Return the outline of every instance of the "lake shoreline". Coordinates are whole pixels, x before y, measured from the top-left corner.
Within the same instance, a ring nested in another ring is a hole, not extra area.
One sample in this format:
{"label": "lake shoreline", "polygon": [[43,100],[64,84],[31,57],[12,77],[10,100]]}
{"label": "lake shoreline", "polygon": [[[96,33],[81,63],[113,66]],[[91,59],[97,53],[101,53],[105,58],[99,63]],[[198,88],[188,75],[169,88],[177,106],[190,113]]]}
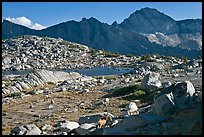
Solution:
{"label": "lake shoreline", "polygon": [[[88,68],[72,69],[48,69],[46,70],[55,71],[72,72],[77,72],[84,75],[91,76],[101,76],[122,74],[128,73],[132,71],[133,69],[134,68],[118,67],[107,66],[105,67],[98,67]],[[33,72],[36,69],[31,69],[33,70],[23,70],[7,71],[2,71],[2,75],[25,75]],[[38,69],[36,70],[40,70],[42,69]]]}

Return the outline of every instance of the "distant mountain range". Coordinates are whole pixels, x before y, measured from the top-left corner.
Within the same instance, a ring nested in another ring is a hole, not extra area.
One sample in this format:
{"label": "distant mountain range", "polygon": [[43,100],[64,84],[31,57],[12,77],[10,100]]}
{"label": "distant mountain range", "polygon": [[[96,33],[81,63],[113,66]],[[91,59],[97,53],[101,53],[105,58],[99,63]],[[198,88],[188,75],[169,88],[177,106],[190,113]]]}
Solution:
{"label": "distant mountain range", "polygon": [[103,49],[107,51],[118,52],[122,54],[132,54],[136,55],[151,54],[155,53],[164,55],[177,56],[183,56],[191,58],[195,58],[202,55],[201,48],[202,50],[202,19],[191,19],[176,21],[170,17],[162,13],[155,9],[149,8],[143,8],[132,13],[129,17],[119,24],[116,22],[110,25],[103,23],[96,19],[92,17],[88,19],[84,18],[80,22],[74,21],[69,21],[52,26],[42,30],[35,30],[4,20],[2,24],[2,39],[6,39],[11,38],[22,35],[29,35],[46,36],[56,38],[60,37],[66,40],[83,44],[96,49]]}

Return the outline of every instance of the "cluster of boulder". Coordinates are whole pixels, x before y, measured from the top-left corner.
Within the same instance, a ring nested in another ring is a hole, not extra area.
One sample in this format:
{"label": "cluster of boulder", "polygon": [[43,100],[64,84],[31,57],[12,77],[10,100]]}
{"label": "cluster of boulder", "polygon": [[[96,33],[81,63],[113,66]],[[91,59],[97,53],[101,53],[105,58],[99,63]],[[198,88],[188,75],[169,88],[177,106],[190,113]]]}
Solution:
{"label": "cluster of boulder", "polygon": [[81,81],[85,81],[88,82],[93,80],[95,79],[90,77],[84,76],[76,72],[69,72],[57,71],[39,70],[35,70],[34,72],[27,75],[21,80],[14,83],[10,85],[3,88],[2,91],[3,94],[8,94],[17,92],[21,92],[21,91],[29,89],[33,87],[46,85],[51,84],[56,84],[65,81],[69,81],[69,83],[70,85],[77,84],[81,83]]}
{"label": "cluster of boulder", "polygon": [[[34,69],[53,68],[57,68],[55,67],[66,65],[67,68],[73,66],[79,67],[81,63],[70,63],[77,57],[82,58],[89,52],[89,48],[87,46],[69,42],[64,42],[63,39],[57,39],[45,37],[31,36],[23,36],[18,38],[3,40],[2,43],[2,69],[5,70],[17,70]],[[69,60],[66,59],[69,58]]]}
{"label": "cluster of boulder", "polygon": [[43,37],[28,35],[29,36],[24,36],[11,39],[7,39],[2,41],[2,70],[5,71],[19,70],[42,69],[67,69],[86,68],[90,68],[100,66],[127,66],[132,64],[138,58],[134,57],[128,57],[124,55],[121,55],[117,57],[105,57],[105,53],[100,50],[96,52],[92,53],[90,49],[87,46],[71,42],[65,41],[61,38],[55,39],[56,38]]}
{"label": "cluster of boulder", "polygon": [[[184,81],[180,82],[176,82],[163,88],[158,96],[154,99],[153,103],[145,108],[141,108],[137,111],[140,113],[136,113],[127,117],[126,117],[122,120],[112,128],[105,128],[102,134],[105,135],[119,135],[121,134],[125,135],[138,134],[136,135],[143,134],[151,134],[162,135],[169,134],[167,135],[174,134],[167,129],[173,127],[170,125],[175,125],[175,121],[170,122],[166,122],[170,116],[171,115],[176,113],[177,112],[181,112],[185,109],[193,109],[191,108],[197,109],[197,108],[202,102],[202,92],[196,91],[193,85],[190,81]],[[148,73],[144,78],[141,83],[141,88],[147,91],[154,90],[162,87],[162,84],[157,84],[158,80],[158,74],[152,73]],[[142,110],[146,109],[146,111]]]}

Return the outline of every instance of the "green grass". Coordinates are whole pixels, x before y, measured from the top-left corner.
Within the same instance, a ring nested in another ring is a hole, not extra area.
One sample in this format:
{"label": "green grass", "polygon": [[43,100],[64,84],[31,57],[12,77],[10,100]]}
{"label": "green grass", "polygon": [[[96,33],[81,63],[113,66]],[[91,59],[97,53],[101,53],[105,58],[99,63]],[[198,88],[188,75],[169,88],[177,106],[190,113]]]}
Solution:
{"label": "green grass", "polygon": [[111,95],[108,96],[117,97],[122,97],[122,99],[132,101],[130,100],[135,100],[135,99],[139,100],[144,103],[153,102],[155,96],[159,94],[159,91],[161,91],[161,89],[153,90],[155,91],[145,91],[140,89],[138,84],[134,84],[136,85],[132,85],[118,89],[114,90]]}
{"label": "green grass", "polygon": [[9,96],[14,97],[19,97],[21,94],[21,92],[16,92],[14,93],[13,93]]}
{"label": "green grass", "polygon": [[115,79],[117,77],[114,75],[107,75],[109,76],[104,76],[104,79],[109,80]]}
{"label": "green grass", "polygon": [[78,46],[77,45],[73,45],[73,44],[68,47],[72,49],[78,48]]}
{"label": "green grass", "polygon": [[135,85],[137,84],[133,85],[132,85],[118,89],[114,90],[112,93],[113,96],[120,96],[127,95],[131,93],[136,92],[134,91],[139,89],[139,85]]}

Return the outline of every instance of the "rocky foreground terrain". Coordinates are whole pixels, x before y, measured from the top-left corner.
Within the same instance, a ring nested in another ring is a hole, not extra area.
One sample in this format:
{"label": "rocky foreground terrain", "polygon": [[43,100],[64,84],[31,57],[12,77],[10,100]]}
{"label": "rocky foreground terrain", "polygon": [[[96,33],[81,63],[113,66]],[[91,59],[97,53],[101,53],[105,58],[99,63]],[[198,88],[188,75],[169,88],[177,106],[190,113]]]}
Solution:
{"label": "rocky foreground terrain", "polygon": [[[93,51],[86,46],[75,43],[68,42],[61,39],[44,38],[35,36],[24,36],[14,39],[6,40],[2,42],[2,67],[3,71],[14,70],[24,70],[28,69],[33,71],[26,75],[2,75],[2,132],[5,136],[9,134],[16,135],[84,135],[88,134],[95,135],[114,135],[118,134],[129,135],[185,135],[189,134],[202,135],[202,59],[189,60],[184,58],[168,57],[156,55],[135,56],[110,54],[103,51]],[[56,71],[55,69],[65,69],[95,67],[95,66],[130,67],[134,69],[128,73],[118,75],[96,76],[86,76],[76,72],[65,72],[61,70]],[[112,121],[106,121],[102,127],[99,126],[101,116],[111,117]]]}

